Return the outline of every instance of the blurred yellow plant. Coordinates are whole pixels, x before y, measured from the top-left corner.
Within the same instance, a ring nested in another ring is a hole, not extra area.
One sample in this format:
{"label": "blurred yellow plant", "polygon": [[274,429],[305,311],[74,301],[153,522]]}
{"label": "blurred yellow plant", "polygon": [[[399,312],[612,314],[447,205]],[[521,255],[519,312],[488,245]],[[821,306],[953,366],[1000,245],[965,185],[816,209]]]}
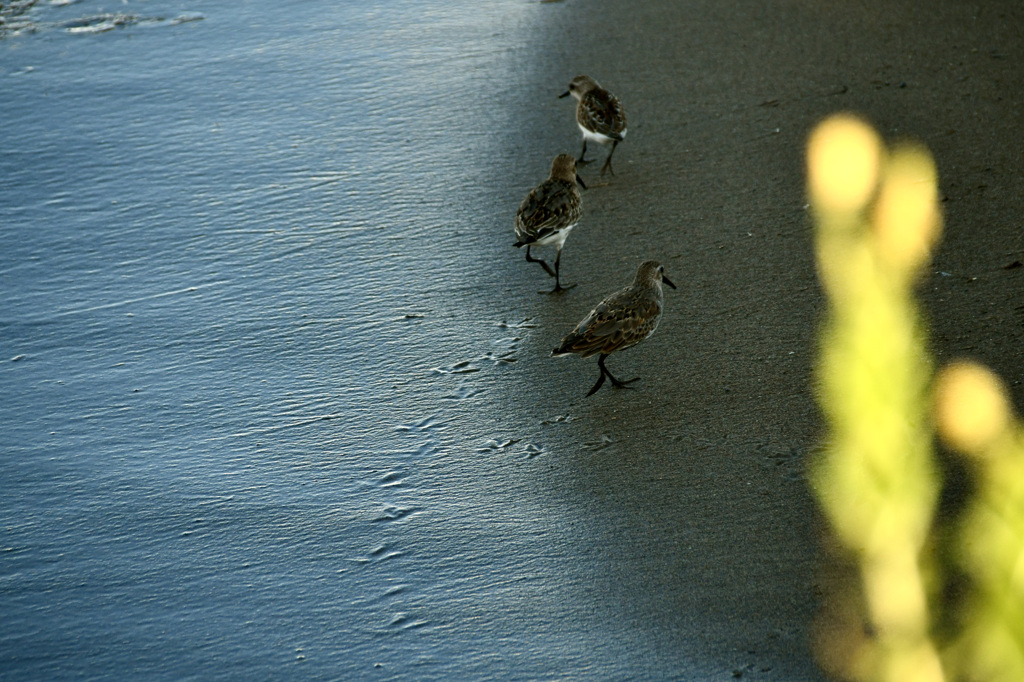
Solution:
{"label": "blurred yellow plant", "polygon": [[1024,429],[1011,420],[1008,400],[995,376],[974,365],[956,365],[943,372],[935,390],[934,416],[951,444],[976,456],[979,485],[960,532],[957,553],[973,584],[970,604],[955,642],[942,651],[931,635],[935,606],[929,607],[929,587],[938,570],[925,556],[941,481],[935,459],[931,392],[932,362],[926,350],[926,333],[912,290],[941,233],[936,168],[926,148],[906,144],[887,149],[875,131],[855,115],[841,114],[825,120],[813,131],[808,144],[808,191],[817,228],[815,244],[819,276],[831,304],[823,327],[817,375],[820,401],[830,429],[821,454],[812,464],[810,479],[838,542],[857,564],[857,585],[839,589],[844,603],[834,610],[845,626],[817,633],[820,658],[830,673],[847,679],[871,681],[1024,680]]}
{"label": "blurred yellow plant", "polygon": [[817,227],[816,246],[819,275],[831,302],[824,328],[818,372],[820,400],[831,428],[822,457],[813,463],[811,474],[815,491],[841,544],[856,555],[863,597],[873,636],[858,638],[858,646],[843,659],[840,675],[859,680],[938,681],[944,678],[937,649],[929,637],[930,622],[920,557],[930,527],[940,484],[932,453],[927,397],[931,365],[924,348],[924,330],[910,289],[915,275],[926,260],[940,228],[934,183],[935,171],[927,152],[914,146],[887,151],[872,128],[854,116],[840,115],[824,121],[811,135],[808,151],[808,184]]}
{"label": "blurred yellow plant", "polygon": [[972,587],[958,634],[946,657],[948,669],[955,678],[979,682],[1018,682],[1024,679],[1024,425],[1012,417],[1005,389],[1001,381],[987,369],[973,363],[961,362],[942,369],[935,386],[935,412],[940,434],[951,446],[970,456],[978,487],[959,529],[959,543],[956,554],[962,568],[971,579]]}

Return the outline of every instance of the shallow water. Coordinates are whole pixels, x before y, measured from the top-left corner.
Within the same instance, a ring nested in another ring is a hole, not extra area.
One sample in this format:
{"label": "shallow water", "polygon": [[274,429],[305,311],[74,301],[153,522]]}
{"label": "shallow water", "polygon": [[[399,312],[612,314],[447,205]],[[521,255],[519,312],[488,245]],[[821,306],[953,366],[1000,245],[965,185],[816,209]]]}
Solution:
{"label": "shallow water", "polygon": [[[512,248],[511,216],[525,190],[545,176],[552,152],[577,145],[558,93],[534,57],[561,32],[559,6],[522,2],[93,2],[38,4],[0,44],[0,213],[2,217],[0,348],[2,514],[0,672],[8,679],[138,678],[526,679],[699,678],[726,673],[748,654],[721,650],[722,635],[701,619],[729,606],[694,594],[687,552],[720,552],[690,519],[674,518],[673,497],[707,494],[664,487],[664,461],[630,449],[629,402],[619,395],[584,410],[579,400],[596,376],[592,367],[543,357],[591,301],[536,296],[549,283]],[[775,570],[752,563],[726,573]],[[722,576],[702,573],[710,591]],[[775,636],[799,640],[798,627]]]}

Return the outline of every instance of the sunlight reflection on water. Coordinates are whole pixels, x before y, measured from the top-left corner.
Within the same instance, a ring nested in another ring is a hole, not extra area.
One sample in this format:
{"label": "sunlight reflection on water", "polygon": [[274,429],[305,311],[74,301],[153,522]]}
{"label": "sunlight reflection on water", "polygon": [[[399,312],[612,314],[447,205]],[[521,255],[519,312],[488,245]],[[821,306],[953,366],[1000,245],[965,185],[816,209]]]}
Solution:
{"label": "sunlight reflection on water", "polygon": [[[63,36],[53,27],[95,5],[41,9],[39,33],[6,39],[8,75],[32,65],[30,76],[12,81],[2,119],[6,149],[0,173],[19,193],[5,193],[4,306],[0,319],[9,361],[2,371],[4,512],[9,520],[4,590],[9,606],[2,631],[8,672],[55,677],[132,669],[194,675],[211,661],[278,676],[300,656],[305,670],[362,675],[383,661],[394,674],[447,648],[454,659],[472,654],[464,638],[443,634],[463,619],[454,591],[470,590],[481,609],[490,600],[487,574],[516,574],[508,554],[466,553],[464,537],[491,535],[474,472],[452,465],[452,455],[482,440],[457,426],[489,405],[488,378],[473,382],[433,380],[431,370],[501,331],[468,326],[460,296],[474,287],[475,259],[453,259],[446,232],[493,223],[498,185],[481,194],[479,159],[502,158],[491,131],[507,126],[504,112],[478,97],[485,85],[506,79],[535,9],[519,3],[278,6],[274,3],[203,7],[205,21],[138,34],[127,23],[96,36]],[[473,351],[490,370],[504,363],[495,355]],[[470,250],[494,239],[484,235],[462,240]],[[99,632],[127,655],[100,645]]]}

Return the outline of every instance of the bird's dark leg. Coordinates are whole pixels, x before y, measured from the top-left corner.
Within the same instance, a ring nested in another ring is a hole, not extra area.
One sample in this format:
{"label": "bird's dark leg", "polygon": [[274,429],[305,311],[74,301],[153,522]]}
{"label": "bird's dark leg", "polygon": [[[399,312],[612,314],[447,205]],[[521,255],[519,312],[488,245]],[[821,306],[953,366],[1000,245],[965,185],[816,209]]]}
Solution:
{"label": "bird's dark leg", "polygon": [[639,377],[624,381],[620,381],[615,378],[606,367],[604,364],[604,360],[607,355],[602,353],[599,357],[598,365],[603,372],[616,388],[629,388],[628,384],[632,383],[640,379]]}
{"label": "bird's dark leg", "polygon": [[606,370],[603,363],[605,355],[603,354],[599,356],[598,363],[600,371],[600,375],[597,381],[587,394],[587,397],[591,396],[599,390],[603,384],[606,378]]}
{"label": "bird's dark leg", "polygon": [[[544,260],[531,257],[530,251],[530,247],[528,244],[526,252],[526,262],[539,263],[550,276],[555,277],[557,283],[557,274]],[[557,259],[556,261],[556,267],[557,265]]]}
{"label": "bird's dark leg", "polygon": [[603,176],[606,170],[610,171],[613,176],[615,175],[611,164],[612,160],[612,156],[618,143],[618,140],[615,140],[610,151],[605,163],[602,168],[601,175]]}
{"label": "bird's dark leg", "polygon": [[555,273],[556,283],[555,288],[548,292],[550,294],[558,293],[562,291],[570,289],[576,286],[576,283],[563,288],[560,284],[560,262],[561,248],[559,247],[557,251],[554,269]]}
{"label": "bird's dark leg", "polygon": [[584,136],[582,146],[582,150],[579,158],[577,159],[576,164],[580,166],[586,165],[592,162],[589,160],[585,160],[585,156],[587,145],[587,140]]}

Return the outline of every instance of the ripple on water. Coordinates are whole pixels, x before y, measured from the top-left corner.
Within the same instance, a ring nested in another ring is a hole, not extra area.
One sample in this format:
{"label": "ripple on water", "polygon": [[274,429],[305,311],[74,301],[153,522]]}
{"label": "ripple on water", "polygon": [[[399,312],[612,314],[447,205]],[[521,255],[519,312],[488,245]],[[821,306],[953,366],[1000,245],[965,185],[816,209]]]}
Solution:
{"label": "ripple on water", "polygon": [[445,367],[436,367],[431,370],[433,373],[441,375],[453,375],[474,373],[480,371],[480,368],[472,365],[470,361],[460,361]]}
{"label": "ripple on water", "polygon": [[500,442],[492,439],[487,441],[482,447],[477,448],[477,452],[483,454],[497,452],[504,450],[519,442],[522,439],[510,439]]}
{"label": "ripple on water", "polygon": [[408,613],[400,612],[391,619],[387,626],[388,630],[406,630],[415,629],[426,626],[430,623],[425,620],[411,617]]}
{"label": "ripple on water", "polygon": [[403,474],[396,471],[390,471],[381,477],[379,481],[380,487],[385,488],[401,486],[404,484]]}
{"label": "ripple on water", "polygon": [[351,561],[357,564],[371,564],[380,563],[403,556],[405,553],[398,550],[391,550],[385,545],[381,545],[364,555],[360,555],[351,559]]}
{"label": "ripple on water", "polygon": [[129,13],[97,13],[61,21],[47,21],[48,16],[47,6],[52,9],[77,4],[77,0],[53,0],[42,6],[43,12],[35,11],[28,13],[37,3],[33,1],[9,3],[9,8],[0,3],[0,9],[7,9],[0,24],[0,38],[10,35],[15,36],[28,33],[37,33],[49,30],[62,30],[70,34],[97,34],[112,31],[116,29],[136,26],[140,27],[173,26],[205,19],[205,15],[199,12],[184,12],[171,17],[163,16],[145,16]]}
{"label": "ripple on water", "polygon": [[404,432],[439,432],[447,430],[450,427],[448,423],[439,419],[436,415],[432,415],[412,424],[398,425],[394,430]]}
{"label": "ripple on water", "polygon": [[420,510],[413,507],[409,507],[392,505],[388,505],[372,520],[376,523],[395,523],[404,521]]}
{"label": "ripple on water", "polygon": [[483,394],[485,390],[479,387],[465,384],[461,384],[450,393],[441,397],[441,400],[457,402],[465,401]]}
{"label": "ripple on water", "polygon": [[527,454],[528,458],[532,459],[533,458],[542,455],[546,453],[546,449],[534,443],[529,443],[525,445],[524,450]]}

